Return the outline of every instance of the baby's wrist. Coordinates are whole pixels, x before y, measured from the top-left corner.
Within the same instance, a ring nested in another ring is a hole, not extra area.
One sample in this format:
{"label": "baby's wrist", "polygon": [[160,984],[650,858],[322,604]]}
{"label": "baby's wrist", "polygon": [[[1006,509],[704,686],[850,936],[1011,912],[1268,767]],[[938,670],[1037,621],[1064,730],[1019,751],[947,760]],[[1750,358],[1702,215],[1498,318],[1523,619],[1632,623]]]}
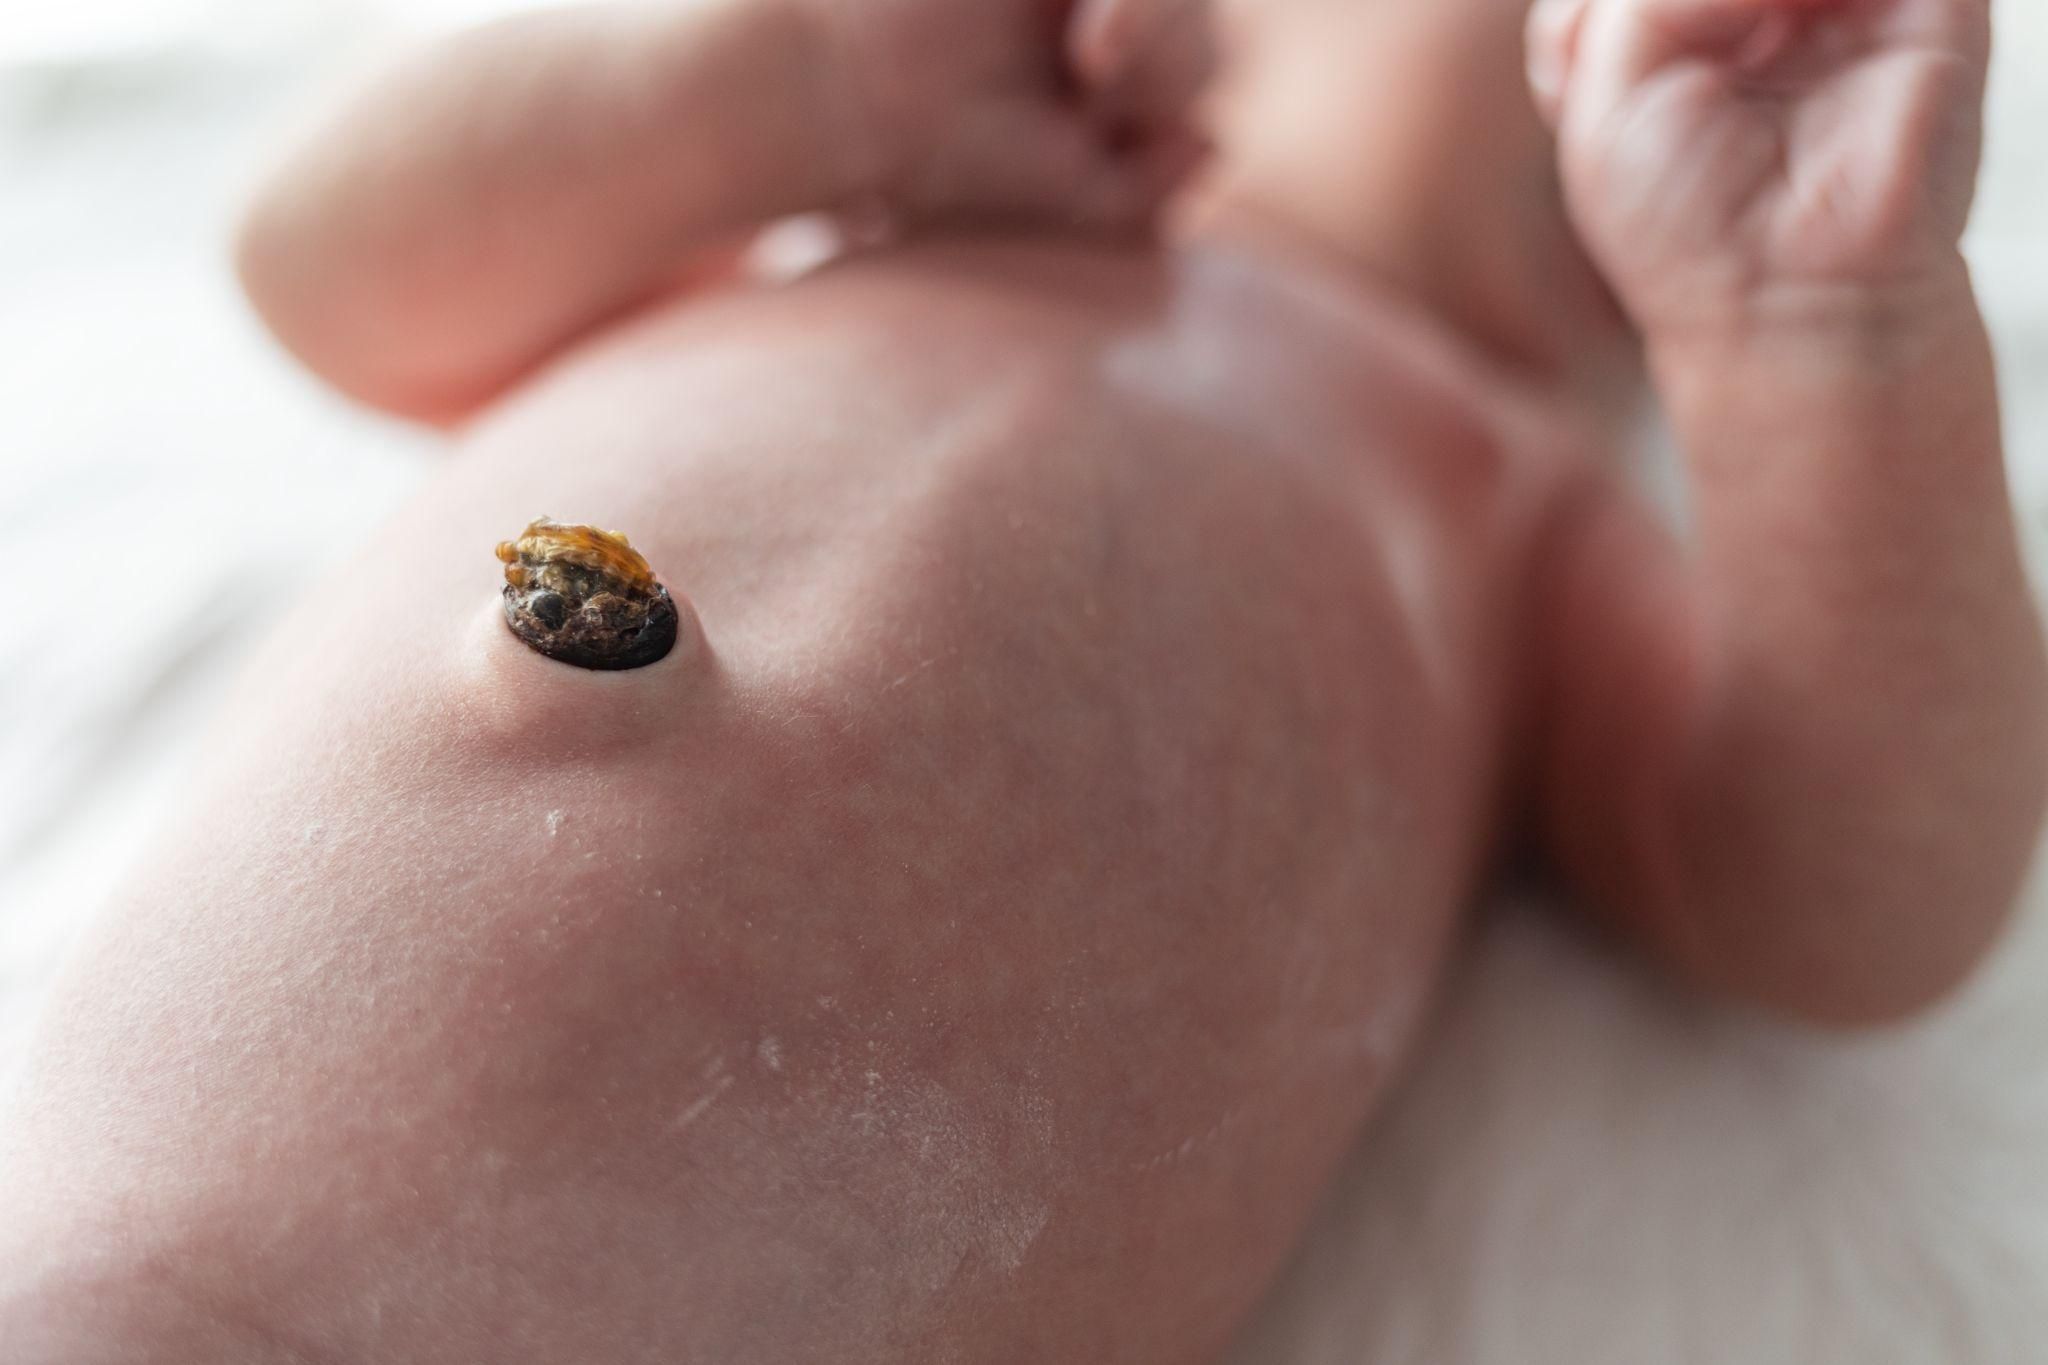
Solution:
{"label": "baby's wrist", "polygon": [[[864,126],[856,116],[855,82],[846,70],[830,0],[680,0],[648,9],[644,43],[650,99],[635,109],[665,142],[687,137],[698,154],[675,157],[672,182],[682,203],[676,211],[687,216],[704,193],[706,152],[721,151],[714,168],[722,197],[753,221],[854,201],[871,182]],[[729,125],[707,131],[700,128],[707,103],[728,109]]]}
{"label": "baby's wrist", "polygon": [[1959,252],[1946,260],[1881,281],[1807,281],[1783,283],[1750,290],[1720,306],[1639,319],[1647,355],[1660,381],[1686,383],[1728,374],[1794,382],[1806,380],[1890,383],[1948,355],[1957,337],[1981,334],[1982,320],[1969,270]]}
{"label": "baby's wrist", "polygon": [[1907,291],[1758,314],[1738,328],[1688,328],[1648,338],[1647,358],[1655,385],[1683,448],[1724,472],[1750,468],[1755,461],[1847,459],[1880,467],[1937,457],[1946,462],[1995,463],[2002,459],[1994,360],[1981,313],[1959,260],[1955,281],[1936,289],[1931,282]]}
{"label": "baby's wrist", "polygon": [[896,97],[893,88],[902,78],[874,33],[862,25],[862,7],[835,0],[754,0],[775,17],[766,21],[790,35],[803,56],[815,114],[813,129],[823,172],[834,188],[833,200],[857,201],[885,190],[914,156],[914,128],[904,109],[909,100]]}

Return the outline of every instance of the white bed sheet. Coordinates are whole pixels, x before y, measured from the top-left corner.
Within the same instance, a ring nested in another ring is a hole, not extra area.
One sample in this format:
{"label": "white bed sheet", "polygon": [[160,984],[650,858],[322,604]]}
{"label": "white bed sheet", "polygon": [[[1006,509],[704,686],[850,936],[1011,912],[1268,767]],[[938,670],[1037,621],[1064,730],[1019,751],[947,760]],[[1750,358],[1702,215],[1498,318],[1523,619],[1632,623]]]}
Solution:
{"label": "white bed sheet", "polygon": [[[1358,1151],[1298,1263],[1237,1355],[1241,1365],[1750,1365],[1882,1362],[2000,1365],[2042,1361],[2048,1285],[2048,889],[2041,890],[2001,958],[1967,997],[1932,1021],[1890,1038],[1828,1041],[1676,998],[1535,906],[1506,900],[1488,915],[1409,1082]],[[277,9],[213,4],[271,18],[244,42],[169,23],[143,43],[111,48],[64,36],[0,51],[0,514],[15,561],[50,566],[49,590],[13,593],[0,628],[0,1087],[18,1063],[37,1002],[64,948],[157,818],[174,803],[220,687],[287,601],[413,487],[432,453],[418,435],[350,410],[305,382],[267,346],[233,298],[220,245],[239,181],[309,72],[333,66],[381,32],[366,10],[277,21]],[[2005,365],[2015,473],[2035,565],[2048,565],[2048,150],[2048,8],[2003,0],[1992,165],[1973,247]]]}

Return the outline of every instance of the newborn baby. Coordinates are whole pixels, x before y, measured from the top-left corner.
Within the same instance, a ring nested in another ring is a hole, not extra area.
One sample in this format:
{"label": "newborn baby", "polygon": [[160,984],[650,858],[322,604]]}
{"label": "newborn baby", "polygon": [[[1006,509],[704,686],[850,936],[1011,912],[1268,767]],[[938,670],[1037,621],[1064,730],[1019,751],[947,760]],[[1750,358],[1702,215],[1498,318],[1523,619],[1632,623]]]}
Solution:
{"label": "newborn baby", "polygon": [[[366,401],[459,429],[448,466],[269,646],[180,818],[84,946],[51,1010],[0,1161],[0,1335],[17,1365],[153,1362],[1188,1362],[1214,1358],[1270,1279],[1415,1031],[1461,912],[1500,851],[1534,835],[1597,911],[1690,983],[1826,1024],[1894,1020],[1953,988],[1993,943],[2042,815],[2043,650],[2008,519],[1990,355],[1957,244],[1973,186],[1988,35],[1986,0],[1554,0],[1534,15],[1528,55],[1553,150],[1514,75],[1524,16],[1514,0],[1267,0],[1231,17],[1217,172],[1159,246],[1141,229],[1199,153],[1187,110],[1205,72],[1201,14],[1173,0],[715,0],[539,13],[458,39],[380,83],[293,160],[253,211],[242,263],[258,308],[315,371]],[[505,628],[493,547],[542,514],[626,531],[676,596],[682,638],[659,664],[601,674],[542,657]],[[1682,551],[1612,478],[1604,454],[1642,358],[1687,451],[1696,536]],[[733,266],[762,224],[813,209],[889,225],[889,243],[773,286]]]}

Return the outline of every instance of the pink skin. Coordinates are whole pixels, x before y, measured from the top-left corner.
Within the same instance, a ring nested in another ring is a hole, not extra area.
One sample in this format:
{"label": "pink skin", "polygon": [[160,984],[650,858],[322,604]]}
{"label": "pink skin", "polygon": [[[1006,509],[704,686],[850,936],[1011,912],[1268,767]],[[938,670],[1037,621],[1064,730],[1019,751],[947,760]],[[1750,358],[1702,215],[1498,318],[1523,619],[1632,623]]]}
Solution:
{"label": "pink skin", "polygon": [[[1646,338],[1692,452],[1706,548],[1687,563],[1584,461],[1568,395],[1534,385],[1570,347],[1529,320],[1541,288],[1476,289],[1426,233],[1341,232],[1320,178],[1228,191],[1232,227],[1153,253],[1035,235],[901,246],[790,285],[617,312],[757,217],[879,193],[907,218],[1014,214],[1017,192],[933,171],[1019,109],[1009,27],[1045,5],[959,7],[903,0],[849,68],[788,65],[791,9],[747,5],[524,20],[399,81],[289,172],[244,244],[252,292],[285,339],[349,391],[445,418],[493,397],[438,480],[273,642],[188,812],[109,913],[60,992],[2,1162],[0,1331],[29,1361],[1193,1361],[1212,1358],[1286,1251],[1328,1170],[1379,1094],[1526,776],[1563,860],[1644,943],[1702,981],[1827,1021],[1894,1016],[1952,984],[1984,948],[2040,810],[2039,642],[2011,550],[1983,357],[1969,349],[1906,398],[1917,327],[1951,339],[1968,294],[1842,315],[1781,335],[1703,331]],[[695,609],[701,633],[653,670],[599,677],[540,660],[494,620],[492,543],[541,511],[624,527]],[[1033,120],[1076,185],[1156,198],[1155,172],[1125,159],[1108,15],[1079,19],[1079,94],[1026,80]],[[1272,21],[1275,46],[1323,55],[1242,96],[1226,132],[1284,101],[1353,88],[1362,16],[1307,5]],[[1589,241],[1639,240],[1599,214],[1604,119],[1568,131],[1587,89],[1634,90],[1582,43],[1563,83],[1568,188]],[[987,37],[998,59],[921,119],[887,115],[886,74]],[[749,155],[647,164],[669,130],[717,115]],[[1454,170],[1388,179],[1438,205],[1462,250],[1477,191]],[[1400,283],[1522,368],[1481,359],[1351,267]],[[1618,257],[1608,276],[1711,287],[1731,266]],[[1480,218],[1547,227],[1559,206],[1533,195]],[[1845,838],[1859,886],[1921,882],[1913,896],[1841,896]],[[580,96],[525,109],[507,67]],[[1638,19],[1650,0],[1596,0],[1588,24]],[[645,61],[679,63],[665,99],[645,104]],[[813,110],[870,110],[853,135]],[[1177,60],[1140,85],[1191,89]],[[1511,116],[1502,145],[1541,149]]]}
{"label": "pink skin", "polygon": [[2012,532],[1991,354],[1958,245],[1973,195],[1989,39],[1988,0],[1844,0],[1826,5],[1714,0],[1551,0],[1531,18],[1533,83],[1558,127],[1564,187],[1578,228],[1644,336],[1646,360],[1687,454],[1697,541],[1689,557],[1620,496],[1590,497],[1576,542],[1556,560],[1554,714],[1544,742],[1545,817],[1561,859],[1611,916],[1687,977],[1793,1012],[1841,1023],[1882,1021],[1933,1001],[1965,977],[1999,934],[2041,826],[2048,729],[2041,633]]}
{"label": "pink skin", "polygon": [[[674,0],[652,5],[584,5],[517,17],[430,48],[378,77],[267,184],[248,215],[239,255],[252,300],[301,360],[356,398],[408,415],[448,423],[469,414],[581,337],[705,269],[705,255],[781,215],[817,210],[887,211],[929,225],[1027,221],[1109,235],[1141,232],[1169,186],[1189,169],[1192,136],[1183,106],[1208,69],[1201,6],[1188,0],[1008,0],[968,5],[955,0]],[[1070,38],[1057,24],[1074,9]]]}
{"label": "pink skin", "polygon": [[[1406,1041],[1485,842],[1507,701],[1502,644],[1538,507],[1497,437],[1395,350],[1414,339],[1263,260],[1205,253],[1171,267],[1072,246],[927,247],[849,266],[797,288],[661,313],[585,352],[478,426],[443,476],[275,646],[189,823],[135,879],[50,1026],[26,1137],[42,1177],[9,1210],[29,1245],[79,1247],[63,1276],[162,1277],[185,1304],[327,1359],[556,1360],[658,1361],[1192,1360],[1210,1357],[1275,1267]],[[490,539],[543,503],[631,526],[676,584],[691,584],[704,642],[638,675],[583,675],[530,654],[495,619]]]}

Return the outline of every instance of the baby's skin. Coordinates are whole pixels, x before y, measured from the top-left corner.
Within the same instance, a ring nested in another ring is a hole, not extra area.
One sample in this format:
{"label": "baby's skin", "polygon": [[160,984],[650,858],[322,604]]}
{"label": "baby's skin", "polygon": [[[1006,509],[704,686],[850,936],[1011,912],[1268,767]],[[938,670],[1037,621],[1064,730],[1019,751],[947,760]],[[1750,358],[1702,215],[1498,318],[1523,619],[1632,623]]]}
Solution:
{"label": "baby's skin", "polygon": [[[1988,348],[1957,248],[1974,169],[1987,25],[1982,0],[1562,0],[1532,21],[1533,74],[1579,234],[1627,312],[1689,458],[1697,543],[1683,552],[1605,474],[1577,346],[1615,349],[1619,328],[1545,333],[1412,240],[1345,234],[1361,180],[1296,182],[1241,165],[1232,130],[1286,123],[1253,90],[1226,126],[1222,187],[1202,225],[1162,247],[1137,232],[1191,159],[1185,109],[1205,66],[1192,6],[821,0],[618,7],[533,16],[458,40],[365,96],[256,207],[243,268],[258,306],[287,343],[334,384],[381,406],[459,427],[445,470],[270,644],[188,807],[70,967],[0,1151],[0,1335],[21,1363],[1107,1361],[1211,1360],[1277,1267],[1422,1019],[1463,908],[1498,850],[1528,829],[1600,914],[1689,983],[1831,1024],[1894,1019],[1952,989],[1995,940],[2041,820],[2044,694],[2040,636],[2010,530]],[[587,673],[540,657],[505,629],[491,547],[541,513],[625,529],[686,604],[682,642],[653,667]],[[729,278],[729,246],[791,212],[888,213],[906,235],[790,284]],[[1312,3],[1270,9],[1266,51],[1321,52],[1285,84],[1288,116],[1344,109],[1378,18]],[[1484,0],[1443,8],[1489,35],[1520,29],[1517,7]]]}

